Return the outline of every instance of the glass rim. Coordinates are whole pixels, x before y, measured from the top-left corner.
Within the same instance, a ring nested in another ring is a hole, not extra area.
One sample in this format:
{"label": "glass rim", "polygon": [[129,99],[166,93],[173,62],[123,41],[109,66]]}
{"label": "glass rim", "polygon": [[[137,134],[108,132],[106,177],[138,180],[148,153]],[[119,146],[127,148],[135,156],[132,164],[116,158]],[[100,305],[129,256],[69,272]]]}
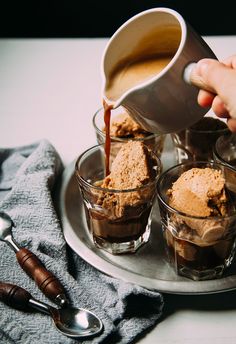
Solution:
{"label": "glass rim", "polygon": [[180,132],[185,131],[187,130],[197,134],[197,133],[200,134],[210,134],[214,133],[216,134],[223,133],[221,134],[222,136],[225,132],[225,134],[230,133],[230,130],[227,128],[223,128],[216,130],[199,130],[193,129],[189,127],[180,131],[171,133],[171,135],[178,135]]}
{"label": "glass rim", "polygon": [[157,162],[157,173],[154,179],[148,183],[139,187],[130,189],[118,190],[120,189],[103,188],[99,186],[94,185],[90,183],[79,174],[78,169],[78,165],[85,156],[87,154],[91,151],[100,148],[104,147],[104,144],[98,144],[100,145],[95,145],[89,148],[79,155],[75,162],[75,172],[76,176],[81,183],[85,186],[92,188],[96,190],[101,191],[108,193],[113,193],[120,194],[124,193],[135,192],[143,190],[148,187],[152,185],[156,185],[161,173],[162,164],[161,161],[156,154],[152,151],[151,152],[151,153],[155,158]]}
{"label": "glass rim", "polygon": [[225,159],[221,157],[223,156],[220,156],[215,147],[213,147],[213,156],[217,157],[215,158],[219,160],[219,162],[215,162],[223,165],[224,165],[224,166],[233,170],[236,172],[236,168],[235,168],[231,165],[230,165],[228,161],[224,160]]}
{"label": "glass rim", "polygon": [[[121,142],[125,142],[129,140],[136,141],[143,141],[148,140],[154,138],[161,137],[159,136],[165,135],[162,133],[148,133],[150,134],[146,136],[141,138],[130,137],[126,137],[110,136],[112,140]],[[101,106],[94,114],[92,120],[93,125],[96,131],[100,134],[105,138],[105,133],[97,126],[96,122],[96,118],[97,116],[103,108]]]}
{"label": "glass rim", "polygon": [[[206,130],[201,130],[195,129],[190,126],[191,127],[189,127],[184,130],[188,130],[195,133],[206,134],[212,133],[216,133],[218,134],[222,132],[222,133],[227,132],[225,133],[230,133],[230,131],[228,127],[227,126],[224,128],[215,129],[213,130],[214,129],[208,130],[210,129]],[[222,122],[224,123],[226,122],[222,121],[218,118],[213,117],[209,116],[207,116],[203,118],[210,118],[217,119]]]}
{"label": "glass rim", "polygon": [[196,216],[185,213],[174,208],[167,203],[162,196],[162,194],[160,191],[160,185],[161,183],[169,172],[182,166],[184,167],[185,166],[197,164],[201,164],[206,165],[210,165],[214,168],[213,166],[222,166],[223,168],[227,168],[236,174],[236,170],[231,167],[219,162],[196,161],[194,162],[187,162],[178,164],[171,167],[162,173],[158,179],[157,184],[157,197],[160,201],[167,209],[173,213],[177,214],[180,216],[191,219],[200,220],[205,220],[209,221],[222,219],[223,220],[231,218],[235,216],[236,218],[236,210],[231,214],[230,215],[222,216]]}
{"label": "glass rim", "polygon": [[221,135],[216,141],[214,146],[213,147],[213,156],[215,156],[220,162],[221,163],[227,167],[228,167],[236,171],[236,167],[234,167],[220,155],[219,151],[218,153],[217,145],[221,140],[225,138],[226,139],[230,140],[232,136],[236,136],[234,133],[231,132],[225,135]]}

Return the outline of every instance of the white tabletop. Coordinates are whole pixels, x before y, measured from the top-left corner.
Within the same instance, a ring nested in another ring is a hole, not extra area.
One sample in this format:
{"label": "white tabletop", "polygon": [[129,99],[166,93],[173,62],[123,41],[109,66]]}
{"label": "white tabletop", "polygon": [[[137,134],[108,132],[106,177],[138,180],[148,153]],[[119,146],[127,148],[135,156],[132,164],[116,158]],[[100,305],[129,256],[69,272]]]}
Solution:
{"label": "white tabletop", "polygon": [[[94,113],[101,105],[101,59],[104,48],[108,39],[1,39],[0,44],[0,147],[12,147],[28,144],[44,138],[48,139],[58,151],[67,166],[81,151],[97,143],[92,125],[92,117]],[[223,344],[236,344],[236,291],[215,295],[195,296],[165,295],[165,315],[163,319],[155,328],[138,342],[142,344],[152,344],[156,343],[167,344]],[[236,36],[226,37],[206,37],[206,40],[219,59],[226,57],[236,52]]]}

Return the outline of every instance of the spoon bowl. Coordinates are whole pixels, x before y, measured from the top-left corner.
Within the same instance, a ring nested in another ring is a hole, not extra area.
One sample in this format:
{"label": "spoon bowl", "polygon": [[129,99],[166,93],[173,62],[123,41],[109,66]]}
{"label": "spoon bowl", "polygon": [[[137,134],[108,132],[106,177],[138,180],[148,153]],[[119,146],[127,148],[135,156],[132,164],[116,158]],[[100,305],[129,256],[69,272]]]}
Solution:
{"label": "spoon bowl", "polygon": [[[95,335],[100,332],[102,328],[102,324],[100,320],[91,312],[86,310],[73,308],[63,308],[58,311],[56,316],[53,310],[53,317],[54,323],[57,328],[61,333],[65,334],[70,337],[78,337],[78,332],[80,335],[80,337],[85,337]],[[57,315],[60,315],[58,320]]]}
{"label": "spoon bowl", "polygon": [[[28,301],[28,305],[32,308],[36,309],[51,316],[56,327],[58,331],[65,335],[69,337],[75,337],[75,338],[92,336],[100,333],[103,328],[103,325],[100,319],[93,313],[89,311],[82,308],[66,307],[61,308],[57,309],[35,299],[31,298]],[[16,288],[23,289],[18,287]]]}

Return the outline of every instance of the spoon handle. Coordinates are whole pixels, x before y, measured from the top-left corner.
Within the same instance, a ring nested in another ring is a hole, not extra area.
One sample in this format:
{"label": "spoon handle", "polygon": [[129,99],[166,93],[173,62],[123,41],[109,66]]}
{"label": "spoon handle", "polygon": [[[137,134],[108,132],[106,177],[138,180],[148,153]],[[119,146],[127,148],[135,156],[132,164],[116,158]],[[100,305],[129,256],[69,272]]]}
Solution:
{"label": "spoon handle", "polygon": [[36,255],[26,248],[21,248],[16,254],[18,262],[24,271],[31,277],[32,277],[40,289],[44,294],[46,296],[55,302],[62,306],[67,302],[63,286],[61,284],[55,276],[51,272],[46,269],[42,263],[37,257]]}
{"label": "spoon handle", "polygon": [[22,310],[28,310],[30,309],[29,305],[29,301],[32,297],[31,294],[24,289],[15,285],[6,283],[0,282],[0,301],[1,301],[10,306],[17,309]]}

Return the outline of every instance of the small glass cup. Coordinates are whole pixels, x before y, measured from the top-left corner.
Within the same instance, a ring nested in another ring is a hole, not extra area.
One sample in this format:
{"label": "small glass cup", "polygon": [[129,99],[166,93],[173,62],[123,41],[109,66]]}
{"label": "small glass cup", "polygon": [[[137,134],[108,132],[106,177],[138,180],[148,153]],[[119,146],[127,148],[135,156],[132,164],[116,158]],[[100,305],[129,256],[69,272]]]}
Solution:
{"label": "small glass cup", "polygon": [[191,161],[214,161],[213,154],[213,150],[216,140],[222,135],[229,133],[229,130],[224,122],[219,119],[212,117],[208,117],[206,116],[194,125],[188,128],[176,133],[172,133],[171,136],[173,141],[176,158],[177,163],[181,163]]}
{"label": "small glass cup", "polygon": [[[161,217],[164,240],[168,257],[170,262],[174,267],[177,274],[196,280],[207,280],[221,277],[225,270],[230,266],[235,254],[236,244],[236,211],[235,207],[236,193],[235,184],[232,184],[232,177],[236,178],[236,171],[224,165],[207,162],[191,162],[177,165],[164,172],[159,179],[157,186],[157,194]],[[226,181],[226,187],[228,195],[232,204],[232,210],[228,216],[218,216],[204,217],[190,216],[173,208],[169,204],[169,197],[167,191],[171,188],[173,183],[179,178],[182,173],[194,167],[203,168],[209,167],[213,169],[221,170]]]}
{"label": "small glass cup", "polygon": [[228,133],[228,134],[220,136],[217,140],[213,150],[214,160],[221,163],[233,168],[236,169],[236,134],[230,133]]}
{"label": "small glass cup", "polygon": [[[160,158],[162,154],[164,146],[164,143],[166,135],[161,133],[159,134],[147,133],[147,135],[140,137],[123,137],[111,136],[111,142],[114,142],[113,147],[111,150],[111,160],[116,156],[122,144],[130,140],[139,141],[143,142],[144,144]],[[93,124],[95,131],[98,144],[105,144],[104,119],[104,111],[102,107],[93,115]],[[121,107],[112,110],[111,115],[111,123],[113,117],[126,111]]]}
{"label": "small glass cup", "polygon": [[156,155],[152,153],[153,162],[154,160],[155,179],[144,186],[134,189],[115,190],[100,187],[101,181],[105,178],[104,145],[97,145],[83,152],[75,163],[75,171],[76,175],[83,199],[87,222],[88,227],[96,246],[113,254],[118,254],[130,252],[134,252],[141,246],[148,241],[150,233],[152,207],[156,196],[156,184],[161,169],[161,165],[160,161]]}

